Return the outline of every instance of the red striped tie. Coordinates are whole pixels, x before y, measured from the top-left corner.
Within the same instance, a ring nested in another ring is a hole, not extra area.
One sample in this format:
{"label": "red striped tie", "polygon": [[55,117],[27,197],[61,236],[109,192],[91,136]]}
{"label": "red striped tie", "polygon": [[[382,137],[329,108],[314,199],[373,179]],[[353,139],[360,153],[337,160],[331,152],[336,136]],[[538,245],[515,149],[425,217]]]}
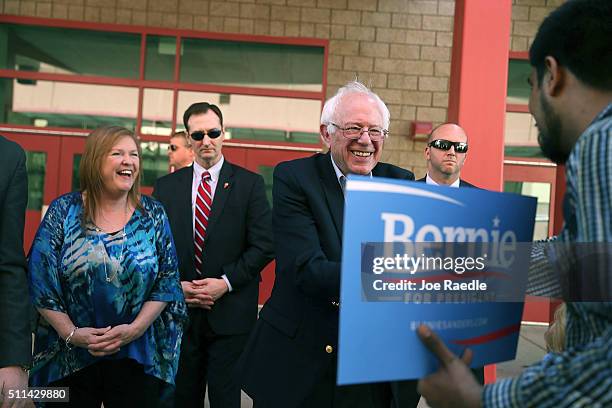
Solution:
{"label": "red striped tie", "polygon": [[211,177],[209,172],[205,171],[202,175],[202,180],[198,187],[196,198],[195,207],[194,244],[195,263],[196,273],[201,275],[202,273],[204,242],[208,225],[208,221],[212,204],[211,187],[210,183]]}

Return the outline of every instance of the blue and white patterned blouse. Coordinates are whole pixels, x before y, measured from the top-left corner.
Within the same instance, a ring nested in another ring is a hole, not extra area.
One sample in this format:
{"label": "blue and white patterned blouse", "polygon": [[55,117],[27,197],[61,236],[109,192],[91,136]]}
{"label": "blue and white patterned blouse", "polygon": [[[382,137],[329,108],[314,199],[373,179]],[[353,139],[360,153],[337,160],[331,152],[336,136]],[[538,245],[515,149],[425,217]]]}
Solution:
{"label": "blue and white patterned blouse", "polygon": [[144,366],[144,372],[173,385],[178,364],[183,325],[187,315],[185,302],[180,283],[175,249],[167,217],[161,204],[145,195],[141,199],[142,209],[136,209],[124,229],[114,234],[107,234],[88,224],[83,224],[83,205],[81,193],[75,192],[61,196],[52,202],[37,232],[29,257],[29,278],[32,301],[36,307],[67,313],[77,327],[104,327],[133,322],[146,301],[165,301],[168,305],[140,338],[125,346],[115,355],[95,358],[84,348],[67,348],[63,339],[41,317],[36,332],[33,368],[31,372],[31,385],[41,386],[60,379],[102,359],[132,358]]}

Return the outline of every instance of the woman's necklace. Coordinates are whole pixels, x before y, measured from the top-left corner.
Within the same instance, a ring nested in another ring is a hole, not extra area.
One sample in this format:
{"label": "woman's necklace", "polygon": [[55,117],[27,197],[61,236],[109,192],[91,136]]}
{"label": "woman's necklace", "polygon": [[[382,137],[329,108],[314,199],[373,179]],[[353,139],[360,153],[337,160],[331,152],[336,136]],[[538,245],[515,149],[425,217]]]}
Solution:
{"label": "woman's necklace", "polygon": [[[105,279],[107,283],[114,281],[118,274],[122,266],[121,265],[124,259],[124,255],[126,236],[125,228],[129,220],[128,217],[129,209],[126,201],[125,218],[125,222],[121,232],[121,239],[122,239],[120,256],[116,262],[113,262],[108,252],[101,235],[106,232],[94,223],[93,225],[98,235],[99,244],[103,250],[103,260]],[[107,268],[107,260],[112,268],[110,277]],[[104,215],[100,214],[103,219],[108,222]],[[119,233],[119,230],[116,234],[107,234],[113,236],[112,241],[115,235]]]}
{"label": "woman's necklace", "polygon": [[[106,247],[102,241],[101,243],[104,248],[104,253],[103,251],[104,259],[104,263],[103,261],[104,269],[105,279],[107,283],[112,282],[117,276],[121,267],[124,257],[125,242],[126,240],[125,225],[121,232],[122,239],[121,250],[120,254],[115,266],[107,252]],[[107,259],[109,264],[110,264],[112,268],[110,277],[107,270]]]}

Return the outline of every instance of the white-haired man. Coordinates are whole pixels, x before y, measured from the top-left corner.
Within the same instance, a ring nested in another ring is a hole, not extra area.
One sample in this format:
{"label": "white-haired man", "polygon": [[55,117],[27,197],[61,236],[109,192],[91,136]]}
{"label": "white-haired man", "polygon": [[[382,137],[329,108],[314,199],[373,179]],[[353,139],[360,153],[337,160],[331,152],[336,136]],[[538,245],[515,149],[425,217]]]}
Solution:
{"label": "white-haired man", "polygon": [[414,176],[411,172],[389,164],[379,163],[389,123],[389,111],[381,99],[362,84],[353,82],[341,88],[336,95],[326,102],[321,117],[320,134],[330,152],[279,164],[274,171],[273,198],[273,221],[276,256],[276,281],[271,297],[264,307],[240,363],[243,388],[254,400],[257,408],[326,407],[390,407],[393,400],[405,407],[416,406],[419,399],[414,382],[391,389],[391,383],[383,383],[336,387],[337,343],[339,306],[340,264],[342,248],[343,188],[346,176],[354,174],[413,180]]}

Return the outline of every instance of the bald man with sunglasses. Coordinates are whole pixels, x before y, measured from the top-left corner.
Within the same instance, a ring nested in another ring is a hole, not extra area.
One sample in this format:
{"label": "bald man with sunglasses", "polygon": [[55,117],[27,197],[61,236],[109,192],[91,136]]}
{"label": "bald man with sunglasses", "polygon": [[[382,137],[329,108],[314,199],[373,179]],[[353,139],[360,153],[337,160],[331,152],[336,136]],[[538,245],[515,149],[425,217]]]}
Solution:
{"label": "bald man with sunglasses", "polygon": [[183,335],[174,399],[174,407],[203,407],[206,385],[208,389],[210,408],[239,408],[241,397],[240,386],[234,375],[234,367],[257,317],[260,271],[272,260],[273,251],[270,208],[266,197],[263,177],[227,161],[222,154],[224,137],[223,116],[217,105],[201,102],[192,105],[184,112],[183,119],[195,157],[193,165],[178,170],[157,180],[153,194],[165,207],[170,223],[178,258],[181,283],[186,301],[189,307],[189,320]]}
{"label": "bald man with sunglasses", "polygon": [[428,138],[424,154],[427,161],[427,173],[425,177],[417,180],[428,184],[439,185],[444,185],[454,187],[476,187],[465,181],[460,179],[460,173],[466,159],[468,149],[467,136],[464,130],[458,125],[451,123],[445,123],[433,129]]}

